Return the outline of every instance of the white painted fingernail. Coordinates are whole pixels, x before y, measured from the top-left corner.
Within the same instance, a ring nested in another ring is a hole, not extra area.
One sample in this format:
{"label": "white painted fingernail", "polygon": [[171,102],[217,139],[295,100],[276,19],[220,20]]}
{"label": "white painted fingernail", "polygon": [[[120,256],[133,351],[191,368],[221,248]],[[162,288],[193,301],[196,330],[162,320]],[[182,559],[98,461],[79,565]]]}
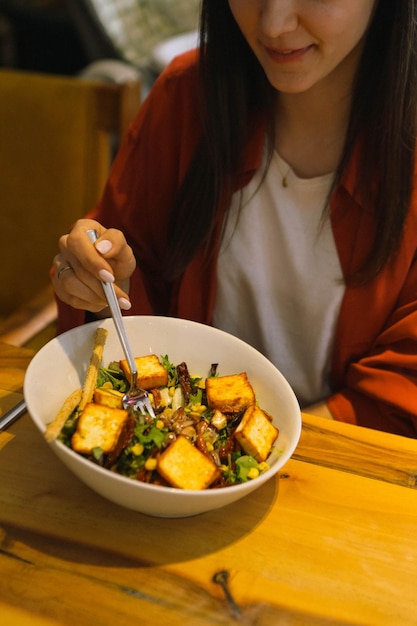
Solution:
{"label": "white painted fingernail", "polygon": [[108,271],[104,269],[103,269],[98,272],[99,276],[102,281],[107,282],[113,283],[114,281],[114,276]]}
{"label": "white painted fingernail", "polygon": [[120,298],[119,301],[119,305],[122,310],[129,310],[131,307],[132,306],[130,301],[124,298]]}
{"label": "white painted fingernail", "polygon": [[96,248],[101,254],[105,254],[109,252],[112,248],[112,243],[108,240],[103,240],[101,241],[96,243]]}

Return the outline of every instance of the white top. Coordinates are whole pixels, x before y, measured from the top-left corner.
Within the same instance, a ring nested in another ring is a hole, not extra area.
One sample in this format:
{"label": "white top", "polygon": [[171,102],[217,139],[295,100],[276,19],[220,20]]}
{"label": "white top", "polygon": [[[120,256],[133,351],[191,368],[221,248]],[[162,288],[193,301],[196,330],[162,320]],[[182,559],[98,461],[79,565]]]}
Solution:
{"label": "white top", "polygon": [[[310,179],[300,179],[275,152],[270,167],[263,183],[264,168],[260,168],[248,186],[234,195],[218,260],[218,283],[213,322],[214,326],[224,330],[248,342],[271,360],[290,383],[302,407],[321,400],[330,393],[329,380],[330,362],[333,346],[335,327],[345,287],[329,220],[320,221],[333,178],[333,174]],[[284,176],[288,182],[285,188],[282,183]],[[242,207],[237,221],[240,203]]]}

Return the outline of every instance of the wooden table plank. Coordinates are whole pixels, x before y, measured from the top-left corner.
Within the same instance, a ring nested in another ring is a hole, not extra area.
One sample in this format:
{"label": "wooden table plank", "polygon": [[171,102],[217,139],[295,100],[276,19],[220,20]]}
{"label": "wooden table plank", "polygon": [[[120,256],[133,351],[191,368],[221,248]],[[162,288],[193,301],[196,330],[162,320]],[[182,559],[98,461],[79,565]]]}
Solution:
{"label": "wooden table plank", "polygon": [[0,389],[0,416],[2,415],[15,406],[23,399],[23,394],[12,391],[5,389]]}
{"label": "wooden table plank", "polygon": [[308,415],[303,413],[303,427],[299,443],[294,453],[293,458],[311,463],[355,473],[356,474],[412,488],[417,488],[417,440],[408,438]]}
{"label": "wooden table plank", "polygon": [[[373,626],[416,626],[414,594],[417,559],[417,493],[416,487],[417,441],[303,415],[303,432],[295,454],[277,477],[243,500],[221,510],[181,520],[151,518],[116,506],[91,491],[69,472],[53,454],[27,415],[0,434],[0,615],[7,626],[108,625],[132,623],[204,626],[214,624],[285,624],[289,626]],[[0,402],[20,399],[25,370],[33,352],[0,345]],[[224,570],[228,575],[228,596],[212,577]]]}
{"label": "wooden table plank", "polygon": [[9,626],[60,626],[58,622],[54,620],[54,621],[42,616],[38,616],[31,612],[26,611],[18,607],[14,607],[4,602],[0,601],[0,614],[3,624]]}
{"label": "wooden table plank", "polygon": [[117,506],[96,495],[69,473],[47,446],[26,415],[12,427],[14,438],[0,453],[0,519],[1,537],[0,566],[0,600],[62,624],[80,625],[126,623],[145,615],[143,624],[230,624],[237,620],[220,587],[211,581],[214,574],[224,569],[229,573],[229,589],[239,610],[241,623],[270,626],[284,619],[287,625],[324,624],[415,625],[414,594],[417,553],[417,491],[294,460],[287,463],[278,480],[272,480],[245,499],[219,511],[181,520],[150,518]]}
{"label": "wooden table plank", "polygon": [[25,373],[30,361],[34,355],[34,351],[2,343],[0,343],[0,388],[6,390],[18,392],[22,393]]}
{"label": "wooden table plank", "polygon": [[[23,386],[26,370],[34,354],[32,350],[27,349],[10,345],[0,342],[0,417],[19,403],[23,397]],[[12,435],[8,432],[0,432],[0,449],[11,439]]]}

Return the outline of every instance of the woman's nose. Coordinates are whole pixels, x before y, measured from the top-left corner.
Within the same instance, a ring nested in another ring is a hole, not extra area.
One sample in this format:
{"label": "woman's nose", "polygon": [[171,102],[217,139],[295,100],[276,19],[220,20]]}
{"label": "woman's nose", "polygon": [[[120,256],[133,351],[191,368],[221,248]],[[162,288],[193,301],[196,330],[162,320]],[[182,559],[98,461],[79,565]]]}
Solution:
{"label": "woman's nose", "polygon": [[295,31],[297,29],[299,21],[298,10],[298,0],[261,0],[260,17],[260,28],[263,35],[269,39],[275,39],[281,35]]}

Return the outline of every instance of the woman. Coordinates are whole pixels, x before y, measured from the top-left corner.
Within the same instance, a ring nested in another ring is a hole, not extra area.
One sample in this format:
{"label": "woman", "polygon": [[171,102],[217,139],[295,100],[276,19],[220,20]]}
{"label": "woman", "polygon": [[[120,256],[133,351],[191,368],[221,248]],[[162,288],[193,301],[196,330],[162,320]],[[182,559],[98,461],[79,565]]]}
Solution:
{"label": "woman", "polygon": [[[417,205],[413,177],[416,127],[416,0],[395,3],[385,0],[208,0],[202,2],[201,51],[181,57],[160,77],[134,123],[114,165],[104,196],[87,220],[79,220],[69,235],[60,238],[60,253],[54,260],[53,283],[60,302],[60,331],[90,319],[86,311],[105,316],[105,304],[99,279],[116,280],[120,306],[134,314],[167,314],[209,323],[238,335],[265,353],[281,370],[294,388],[302,407],[319,415],[410,436],[417,436],[417,292],[416,237]],[[93,250],[84,232],[96,227],[101,237]]]}

